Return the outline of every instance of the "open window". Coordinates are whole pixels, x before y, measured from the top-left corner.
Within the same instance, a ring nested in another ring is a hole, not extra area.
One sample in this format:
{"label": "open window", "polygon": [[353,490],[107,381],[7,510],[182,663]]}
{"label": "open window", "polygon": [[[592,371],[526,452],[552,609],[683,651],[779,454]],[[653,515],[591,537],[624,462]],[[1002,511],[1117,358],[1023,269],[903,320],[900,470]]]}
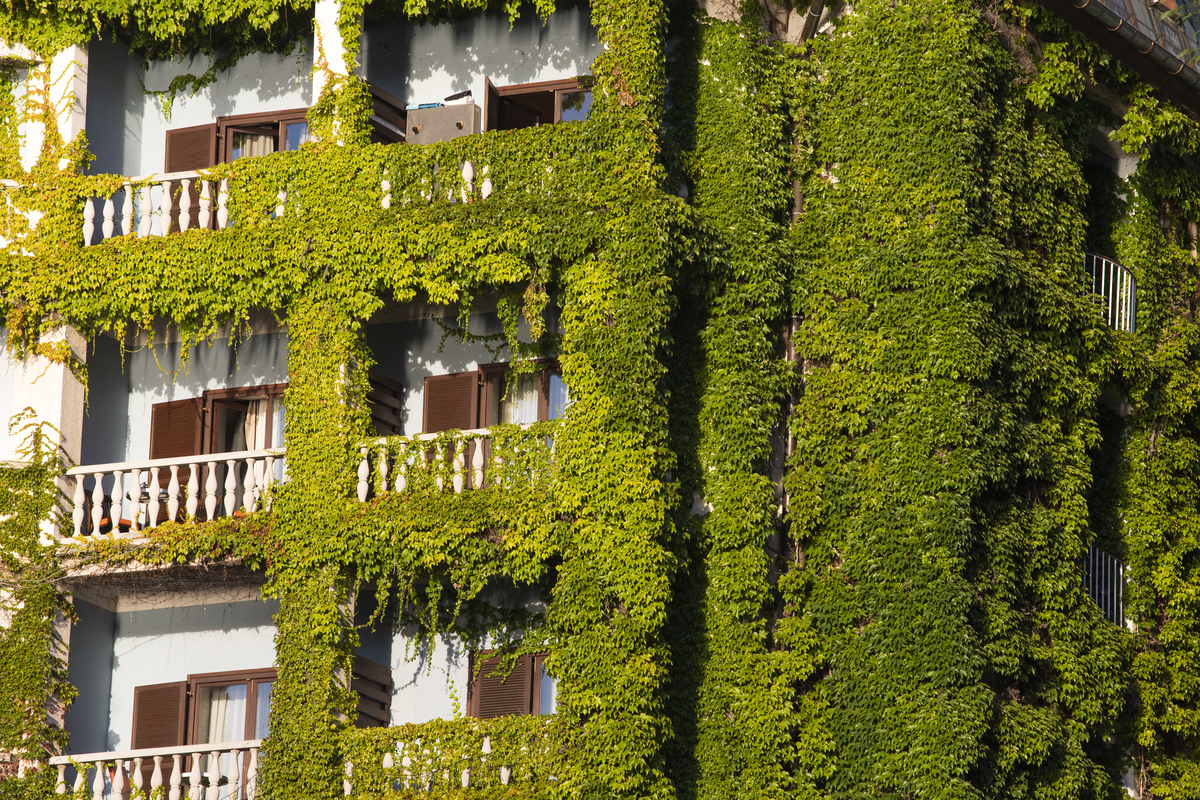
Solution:
{"label": "open window", "polygon": [[510,673],[506,671],[503,656],[493,651],[482,651],[471,655],[471,681],[468,686],[467,715],[484,719],[513,715],[537,715],[554,713],[556,708],[557,683],[545,670],[545,654],[528,654],[517,657]]}
{"label": "open window", "polygon": [[510,130],[586,119],[591,103],[590,83],[584,77],[562,80],[495,87],[487,78],[484,114],[486,130]]}
{"label": "open window", "polygon": [[546,360],[534,373],[516,376],[510,375],[510,365],[505,363],[484,365],[473,371],[426,377],[424,387],[424,432],[431,433],[454,429],[475,429],[497,424],[524,424],[561,418],[565,413],[569,397],[556,362]]}

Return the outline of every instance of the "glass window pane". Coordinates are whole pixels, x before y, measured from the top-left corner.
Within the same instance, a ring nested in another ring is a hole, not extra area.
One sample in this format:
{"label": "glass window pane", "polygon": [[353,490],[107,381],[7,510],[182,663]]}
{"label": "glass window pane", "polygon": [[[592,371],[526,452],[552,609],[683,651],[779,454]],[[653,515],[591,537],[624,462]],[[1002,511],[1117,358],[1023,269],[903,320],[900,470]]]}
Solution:
{"label": "glass window pane", "polygon": [[275,150],[275,136],[263,133],[253,133],[233,131],[231,160],[236,160],[243,157],[252,157],[272,154]]}
{"label": "glass window pane", "polygon": [[246,707],[247,685],[243,683],[223,686],[204,686],[199,688],[198,708],[197,743],[214,743],[238,741],[244,740],[246,728]]}
{"label": "glass window pane", "polygon": [[560,374],[554,373],[550,376],[548,404],[548,419],[552,420],[564,417],[570,401],[567,387]]}
{"label": "glass window pane", "polygon": [[539,711],[540,715],[555,714],[556,706],[557,684],[555,679],[546,672],[545,667],[543,662],[541,669],[540,684]]}
{"label": "glass window pane", "polygon": [[270,697],[273,681],[266,681],[257,683],[257,696],[255,718],[255,730],[254,739],[265,739],[269,731],[268,721],[270,704]]}
{"label": "glass window pane", "polygon": [[586,119],[591,106],[591,91],[578,91],[576,92],[565,92],[562,96],[562,106],[560,120],[564,122],[582,121]]}
{"label": "glass window pane", "polygon": [[248,407],[244,404],[222,404],[217,404],[217,432],[215,452],[237,452],[247,449],[245,429]]}
{"label": "glass window pane", "polygon": [[307,122],[300,122],[286,124],[285,140],[285,150],[298,150],[300,145],[310,140],[309,128]]}

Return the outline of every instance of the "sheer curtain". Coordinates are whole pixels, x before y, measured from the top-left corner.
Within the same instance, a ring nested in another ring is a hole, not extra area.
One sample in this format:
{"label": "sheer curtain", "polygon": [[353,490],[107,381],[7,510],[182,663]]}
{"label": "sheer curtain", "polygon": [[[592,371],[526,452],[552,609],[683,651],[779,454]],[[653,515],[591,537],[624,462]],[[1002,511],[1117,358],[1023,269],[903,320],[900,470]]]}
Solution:
{"label": "sheer curtain", "polygon": [[538,421],[538,375],[521,375],[512,390],[511,400],[506,403],[505,423],[522,424],[534,423]]}

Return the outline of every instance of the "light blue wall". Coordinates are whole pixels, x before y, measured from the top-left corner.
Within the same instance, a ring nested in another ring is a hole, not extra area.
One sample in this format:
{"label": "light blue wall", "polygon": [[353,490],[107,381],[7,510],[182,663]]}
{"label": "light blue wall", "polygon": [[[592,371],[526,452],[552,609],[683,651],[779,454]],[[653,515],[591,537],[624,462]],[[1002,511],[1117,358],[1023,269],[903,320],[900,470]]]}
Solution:
{"label": "light blue wall", "polygon": [[138,174],[142,147],[143,122],[146,100],[141,82],[145,75],[139,59],[129,54],[127,46],[118,42],[95,39],[88,45],[88,87],[86,129],[89,148],[96,157],[89,169],[89,174]]}
{"label": "light blue wall", "polygon": [[[367,325],[366,340],[377,363],[375,369],[404,385],[404,435],[413,435],[423,430],[423,393],[424,379],[429,376],[473,370],[480,365],[508,359],[507,347],[501,352],[499,359],[493,357],[485,345],[476,343],[465,343],[453,336],[446,339],[444,347],[439,350],[443,332],[436,319],[418,319],[407,321]],[[496,313],[471,314],[469,329],[471,333],[481,335],[497,334],[503,331]]]}
{"label": "light blue wall", "polygon": [[274,637],[276,629],[273,617],[278,610],[278,600],[259,601],[244,601],[116,613],[107,749],[122,750],[131,746],[134,686],[187,680],[188,675],[271,667],[274,663]]}
{"label": "light blue wall", "polygon": [[591,63],[602,51],[587,5],[561,7],[544,22],[526,7],[523,17],[510,26],[507,16],[502,13],[473,14],[453,23],[422,24],[400,21],[371,26],[363,33],[365,79],[408,103],[440,102],[451,94],[471,89],[474,102],[483,109],[485,78],[500,86],[577,77],[590,73]]}
{"label": "light blue wall", "polygon": [[71,736],[66,753],[73,754],[100,752],[107,749],[114,641],[116,633],[115,613],[77,598],[74,605],[78,620],[72,627],[68,660],[69,681],[80,693],[65,713],[65,728]]}
{"label": "light blue wall", "polygon": [[207,390],[287,382],[287,334],[282,332],[253,335],[233,345],[226,339],[219,339],[211,344],[201,344],[191,349],[188,365],[173,380],[170,371],[178,367],[181,345],[177,343],[138,348],[127,353],[122,367],[118,342],[101,336],[89,349],[89,405],[85,415],[83,439],[83,465],[148,459],[152,406],[157,403],[200,396]]}

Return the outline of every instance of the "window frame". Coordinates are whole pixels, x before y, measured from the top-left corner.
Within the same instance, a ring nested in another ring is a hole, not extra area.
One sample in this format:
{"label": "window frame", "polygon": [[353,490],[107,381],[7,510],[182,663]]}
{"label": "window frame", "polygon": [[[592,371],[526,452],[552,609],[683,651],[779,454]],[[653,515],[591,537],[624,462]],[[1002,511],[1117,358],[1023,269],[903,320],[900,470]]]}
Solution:
{"label": "window frame", "polygon": [[239,670],[211,673],[189,674],[187,680],[187,700],[185,745],[209,744],[198,742],[199,702],[199,690],[206,686],[225,686],[243,683],[247,684],[246,712],[244,737],[241,741],[253,740],[257,725],[257,696],[259,683],[278,681],[277,671],[274,667],[248,670]]}
{"label": "window frame", "polygon": [[503,107],[496,111],[497,128],[491,126],[493,94],[500,101],[507,97],[544,92],[553,92],[553,119],[550,124],[561,123],[563,95],[580,91],[591,91],[593,82],[589,75],[572,78],[501,86],[494,85],[490,79],[485,77],[485,107],[483,111],[483,130],[515,130],[501,126],[500,121]]}
{"label": "window frame", "polygon": [[251,399],[266,397],[270,404],[267,414],[265,438],[269,443],[273,438],[273,428],[276,404],[284,395],[289,383],[278,383],[253,386],[235,387],[204,391],[201,396],[202,400],[203,414],[200,455],[220,455],[215,449],[217,403],[224,401],[243,401]]}
{"label": "window frame", "polygon": [[301,107],[277,111],[221,116],[216,118],[218,163],[232,163],[232,133],[239,130],[275,127],[276,144],[276,153],[286,150],[286,133],[287,125],[299,122],[307,122],[308,107]]}

